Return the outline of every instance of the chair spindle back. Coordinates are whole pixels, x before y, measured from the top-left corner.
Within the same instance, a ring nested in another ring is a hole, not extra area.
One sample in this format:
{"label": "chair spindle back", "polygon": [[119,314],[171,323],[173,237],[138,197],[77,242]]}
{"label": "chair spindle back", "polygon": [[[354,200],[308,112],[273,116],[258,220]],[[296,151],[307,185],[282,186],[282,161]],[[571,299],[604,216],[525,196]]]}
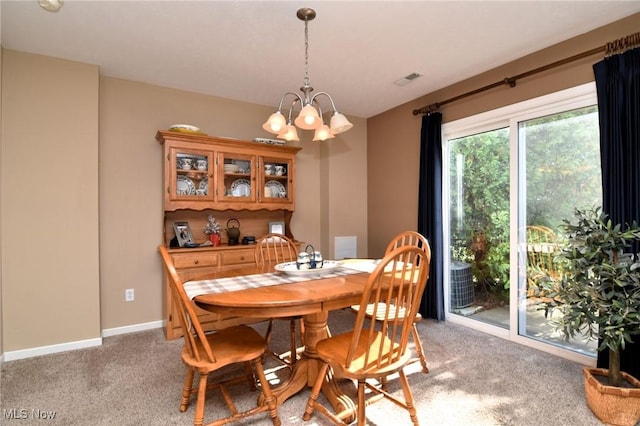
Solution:
{"label": "chair spindle back", "polygon": [[[364,289],[354,327],[354,331],[346,361],[347,368],[356,360],[362,363],[362,370],[381,369],[401,361],[406,351],[409,334],[428,280],[431,253],[428,243],[423,247],[404,246],[392,250],[384,257],[370,276]],[[387,314],[380,327],[376,325],[377,321],[369,321],[366,327],[367,306],[371,304],[387,310]],[[363,338],[366,345],[358,344]],[[381,338],[386,334],[390,339]]]}
{"label": "chair spindle back", "polygon": [[415,231],[405,231],[395,236],[389,243],[387,247],[385,253],[386,254],[399,247],[406,246],[414,246],[419,248],[428,249],[429,245],[427,239],[421,234]]}
{"label": "chair spindle back", "polygon": [[285,262],[294,261],[297,259],[297,255],[296,248],[293,241],[284,235],[271,233],[261,237],[256,241],[256,245],[254,253],[255,261],[258,266],[268,266],[272,269],[276,264]]}

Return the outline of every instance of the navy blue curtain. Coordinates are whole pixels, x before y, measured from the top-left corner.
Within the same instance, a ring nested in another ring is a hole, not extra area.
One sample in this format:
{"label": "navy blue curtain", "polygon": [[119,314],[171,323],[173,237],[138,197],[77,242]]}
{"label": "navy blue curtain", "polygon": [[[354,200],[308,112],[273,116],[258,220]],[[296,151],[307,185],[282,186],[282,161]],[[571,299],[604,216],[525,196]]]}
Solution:
{"label": "navy blue curtain", "polygon": [[423,298],[420,308],[420,313],[425,317],[444,321],[443,263],[442,204],[442,138],[441,133],[442,115],[436,111],[422,117],[421,140],[418,218],[418,231],[428,239],[431,249],[430,277]]}
{"label": "navy blue curtain", "polygon": [[[623,53],[608,57],[593,66],[597,90],[599,115],[601,160],[603,195],[603,211],[608,213],[613,223],[625,223],[640,222],[640,47]],[[637,378],[640,378],[640,339],[636,336],[634,344],[627,345],[625,350],[621,351],[621,369]],[[598,367],[608,368],[608,351],[598,352]],[[632,252],[637,253],[640,247],[634,247]]]}

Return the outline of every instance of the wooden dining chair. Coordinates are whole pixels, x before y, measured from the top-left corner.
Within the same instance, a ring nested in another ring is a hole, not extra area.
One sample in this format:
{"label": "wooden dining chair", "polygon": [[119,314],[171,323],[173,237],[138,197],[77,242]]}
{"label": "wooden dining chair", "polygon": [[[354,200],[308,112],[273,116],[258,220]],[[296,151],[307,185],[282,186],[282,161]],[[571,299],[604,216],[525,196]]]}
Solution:
{"label": "wooden dining chair", "polygon": [[[430,258],[430,248],[427,239],[420,233],[413,231],[406,231],[396,235],[388,244],[384,254],[387,254],[399,247],[408,246],[414,246],[422,249],[428,252]],[[381,322],[385,320],[388,315],[405,315],[407,312],[398,309],[393,303],[388,306],[377,306],[373,304],[369,304],[366,308],[366,317],[371,320]],[[411,360],[411,363],[420,361],[424,374],[429,372],[422,342],[419,336],[416,323],[422,320],[421,314],[417,310],[413,320],[412,335],[418,357]],[[350,308],[356,313],[360,310],[360,306],[355,305]]]}
{"label": "wooden dining chair", "polygon": [[[190,403],[192,393],[197,395],[194,419],[194,426],[203,426],[206,390],[219,389],[231,414],[226,417],[215,420],[207,425],[221,425],[267,411],[274,426],[280,426],[281,422],[277,410],[276,402],[273,396],[262,365],[262,359],[266,349],[266,342],[262,336],[252,328],[245,325],[235,326],[211,333],[205,333],[200,323],[193,303],[188,297],[170,256],[165,246],[160,244],[159,249],[178,311],[183,332],[184,345],[181,351],[181,357],[188,369],[182,393],[180,412],[186,411]],[[227,385],[247,381],[251,389],[255,389],[254,371],[257,376],[263,396],[263,404],[239,412],[233,403]],[[243,362],[245,374],[216,382],[207,380],[211,374],[226,366]],[[199,375],[199,382],[194,390],[194,378],[196,371]]]}
{"label": "wooden dining chair", "polygon": [[[414,425],[418,425],[417,415],[410,386],[403,369],[410,361],[412,356],[407,347],[409,338],[413,325],[413,318],[417,312],[428,279],[430,259],[430,250],[411,246],[403,246],[388,253],[370,275],[364,288],[353,330],[321,340],[316,344],[316,355],[320,363],[317,377],[313,386],[303,417],[305,421],[310,419],[315,409],[335,423],[345,425],[345,419],[351,419],[355,413],[358,425],[366,425],[365,406],[372,401],[372,395],[365,399],[365,390],[388,399],[407,410]],[[346,378],[357,382],[357,402],[354,414],[351,406],[340,413],[334,413],[318,402],[318,395],[325,381],[329,366],[335,378]],[[395,373],[399,374],[404,400],[389,393],[371,381]],[[396,308],[391,316],[391,309],[380,326],[376,321],[367,321],[366,308],[372,303],[389,307],[393,304]]]}
{"label": "wooden dining chair", "polygon": [[[559,249],[556,233],[551,229],[545,226],[538,225],[536,226],[531,225],[526,227],[526,249],[527,297],[537,299],[541,302],[548,302],[553,301],[548,292],[554,292],[557,284],[561,281],[561,272],[556,264],[555,257]],[[547,318],[550,312],[549,305],[544,305],[545,318]]]}
{"label": "wooden dining chair", "polygon": [[528,295],[534,295],[542,289],[538,281],[546,279],[558,280],[560,275],[554,259],[558,249],[557,238],[556,233],[551,229],[545,226],[526,226],[527,262]]}
{"label": "wooden dining chair", "polygon": [[[292,239],[280,234],[269,233],[257,239],[254,252],[255,261],[257,265],[263,267],[264,272],[270,272],[274,270],[275,265],[285,262],[295,261],[297,258],[297,249]],[[300,336],[301,346],[304,345],[303,337],[304,329],[301,315],[296,317],[277,318],[280,320],[288,320],[290,324],[290,344],[289,361],[287,362],[286,354],[280,354],[270,349],[267,351],[272,355],[281,361],[291,366],[294,365],[297,359],[297,352],[298,346],[296,332],[296,323],[300,322]],[[272,337],[274,322],[276,318],[271,318],[265,336],[267,343],[269,349]]]}

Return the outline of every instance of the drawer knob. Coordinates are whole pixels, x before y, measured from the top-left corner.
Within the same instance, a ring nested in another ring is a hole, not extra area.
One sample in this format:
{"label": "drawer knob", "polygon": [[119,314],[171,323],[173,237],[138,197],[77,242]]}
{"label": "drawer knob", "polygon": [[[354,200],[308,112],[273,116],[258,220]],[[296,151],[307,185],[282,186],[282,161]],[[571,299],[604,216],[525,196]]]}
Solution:
{"label": "drawer knob", "polygon": [[195,265],[199,264],[199,260],[197,259],[195,259],[194,262],[194,264],[197,264]]}
{"label": "drawer knob", "polygon": [[245,256],[241,256],[240,259],[241,260],[245,260]]}

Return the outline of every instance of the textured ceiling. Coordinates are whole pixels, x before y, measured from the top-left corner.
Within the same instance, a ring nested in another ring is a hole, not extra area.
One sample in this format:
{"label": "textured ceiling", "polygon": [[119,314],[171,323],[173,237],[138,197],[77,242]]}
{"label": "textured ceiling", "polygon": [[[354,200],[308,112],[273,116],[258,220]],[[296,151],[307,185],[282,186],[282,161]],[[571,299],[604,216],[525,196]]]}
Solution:
{"label": "textured ceiling", "polygon": [[[52,13],[39,8],[37,0],[1,0],[1,44],[7,48],[99,65],[102,75],[126,79],[265,105],[276,105],[285,91],[298,91],[304,76],[304,24],[296,18],[297,8],[309,6],[317,10],[317,17],[309,25],[309,76],[314,90],[329,92],[341,112],[366,118],[492,68],[640,11],[640,1],[257,1],[128,1],[66,0],[60,12]],[[413,72],[424,75],[402,88],[392,83]]]}

